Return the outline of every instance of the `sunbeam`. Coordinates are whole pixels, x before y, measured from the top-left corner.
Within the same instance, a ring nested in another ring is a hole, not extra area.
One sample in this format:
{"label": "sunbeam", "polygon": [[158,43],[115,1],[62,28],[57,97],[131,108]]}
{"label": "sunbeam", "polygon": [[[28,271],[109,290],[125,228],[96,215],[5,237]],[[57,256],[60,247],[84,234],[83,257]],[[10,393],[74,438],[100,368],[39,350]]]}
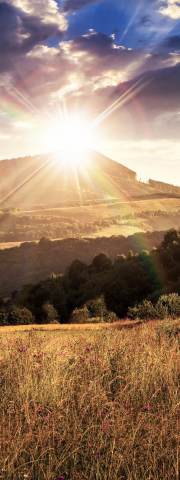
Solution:
{"label": "sunbeam", "polygon": [[143,78],[139,78],[129,89],[127,89],[125,93],[121,94],[115,102],[114,102],[101,113],[94,121],[94,126],[100,125],[103,122],[118,109],[122,107],[131,100],[135,97],[136,97],[139,92],[147,85],[152,81],[149,77],[148,81],[146,78],[143,82]]}

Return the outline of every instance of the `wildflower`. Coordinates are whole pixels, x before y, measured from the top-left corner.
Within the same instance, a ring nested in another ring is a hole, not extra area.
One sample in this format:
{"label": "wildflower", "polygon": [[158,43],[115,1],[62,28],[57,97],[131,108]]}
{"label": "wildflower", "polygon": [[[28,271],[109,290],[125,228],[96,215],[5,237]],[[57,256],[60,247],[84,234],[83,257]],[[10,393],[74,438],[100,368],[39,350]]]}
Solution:
{"label": "wildflower", "polygon": [[109,420],[105,420],[102,422],[101,429],[104,433],[108,433],[111,427],[111,424]]}
{"label": "wildflower", "polygon": [[20,346],[19,346],[18,350],[20,353],[24,353],[27,352],[27,348],[28,349],[26,345],[22,345]]}
{"label": "wildflower", "polygon": [[148,403],[144,405],[143,410],[143,411],[147,412],[150,412],[152,409],[152,405],[149,403]]}
{"label": "wildflower", "polygon": [[86,346],[85,351],[87,353],[91,353],[94,349],[93,350],[93,346],[94,345],[90,344]]}
{"label": "wildflower", "polygon": [[65,478],[62,474],[61,476],[56,478],[56,480],[65,480]]}

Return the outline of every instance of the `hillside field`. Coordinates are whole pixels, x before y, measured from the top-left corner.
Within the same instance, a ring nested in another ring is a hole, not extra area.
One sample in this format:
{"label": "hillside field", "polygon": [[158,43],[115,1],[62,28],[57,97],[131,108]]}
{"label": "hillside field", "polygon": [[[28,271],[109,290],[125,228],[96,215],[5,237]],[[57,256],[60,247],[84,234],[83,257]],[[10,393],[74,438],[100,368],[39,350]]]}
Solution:
{"label": "hillside field", "polygon": [[179,404],[178,387],[180,372],[178,366],[178,337],[173,333],[180,321],[167,320],[163,322],[150,322],[131,329],[103,328],[99,325],[91,327],[79,326],[54,326],[39,327],[37,332],[34,327],[28,332],[26,327],[2,327],[0,331],[1,335],[1,421],[2,427],[1,480],[36,480],[177,480],[179,467],[178,458],[178,411]]}
{"label": "hillside field", "polygon": [[38,241],[43,237],[47,237],[50,239],[78,238],[89,237],[96,238],[105,236],[110,237],[114,235],[122,235],[126,236],[131,235],[137,232],[144,232],[158,230],[167,230],[171,228],[177,228],[180,224],[180,198],[163,198],[152,199],[148,198],[135,201],[113,201],[97,203],[92,201],[85,205],[78,204],[78,205],[55,208],[38,208],[31,210],[16,209],[12,210],[0,209],[0,249],[18,246],[23,242],[34,241]]}

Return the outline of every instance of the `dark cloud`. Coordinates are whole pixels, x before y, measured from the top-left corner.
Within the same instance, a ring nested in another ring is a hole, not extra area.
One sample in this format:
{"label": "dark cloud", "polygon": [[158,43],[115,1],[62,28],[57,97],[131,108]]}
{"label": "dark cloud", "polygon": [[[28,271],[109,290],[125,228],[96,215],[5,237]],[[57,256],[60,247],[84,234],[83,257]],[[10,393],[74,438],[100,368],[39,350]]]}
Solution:
{"label": "dark cloud", "polygon": [[89,5],[90,4],[97,3],[101,0],[66,0],[64,6],[64,11],[68,12],[75,11],[79,9],[84,7],[85,6]]}
{"label": "dark cloud", "polygon": [[141,16],[138,22],[139,26],[148,27],[152,24],[152,17],[148,14],[144,14],[146,15],[142,15],[142,18]]}
{"label": "dark cloud", "polygon": [[[180,118],[179,114],[180,94],[180,64],[172,67],[149,72],[128,82],[124,82],[112,90],[106,89],[100,91],[97,96],[96,103],[99,97],[103,98],[103,107],[105,108],[122,97],[125,92],[134,91],[133,95],[127,95],[127,99],[124,105],[119,104],[119,108],[113,111],[111,116],[106,120],[105,124],[110,133],[116,137],[120,135],[127,138],[147,137],[152,138],[179,138],[179,122]],[[142,88],[136,92],[135,86],[138,80]],[[136,120],[138,115],[138,123]]]}
{"label": "dark cloud", "polygon": [[[150,116],[157,113],[157,112],[168,111],[179,109],[180,97],[180,64],[171,67],[147,72],[142,76],[138,78],[142,80],[142,85],[145,84],[144,88],[138,93],[137,97],[144,107]],[[122,87],[121,85],[116,89],[115,94],[117,97],[121,92]],[[127,82],[127,88],[128,88],[138,79],[135,79],[131,82]]]}
{"label": "dark cloud", "polygon": [[54,35],[61,37],[62,33],[58,24],[54,22],[48,22],[48,20],[44,22],[37,16],[28,14],[24,11],[7,2],[1,2],[0,5],[0,72],[7,71],[12,68],[12,64],[15,64],[18,57],[26,54],[32,50],[37,44],[47,41],[48,38]]}
{"label": "dark cloud", "polygon": [[115,41],[113,36],[108,36],[102,33],[98,33],[94,31],[87,32],[87,34],[77,38],[72,42],[70,42],[70,55],[76,55],[76,52],[83,53],[83,61],[80,65],[83,71],[86,72],[93,77],[102,76],[107,72],[120,72],[126,69],[126,74],[128,74],[128,68],[133,62],[135,67],[137,61],[143,57],[143,52],[139,50],[134,50],[126,48],[122,46],[116,45]]}
{"label": "dark cloud", "polygon": [[171,51],[180,51],[180,35],[173,35],[175,36],[171,36],[166,39],[163,44],[164,47],[169,49]]}

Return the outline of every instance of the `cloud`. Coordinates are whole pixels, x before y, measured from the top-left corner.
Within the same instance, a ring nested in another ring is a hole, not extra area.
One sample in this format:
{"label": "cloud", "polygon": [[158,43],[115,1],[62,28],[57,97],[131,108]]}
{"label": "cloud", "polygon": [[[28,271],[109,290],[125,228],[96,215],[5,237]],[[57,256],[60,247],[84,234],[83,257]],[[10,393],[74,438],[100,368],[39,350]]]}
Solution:
{"label": "cloud", "polygon": [[174,51],[180,51],[180,35],[174,35],[169,37],[164,41],[163,45],[164,47],[169,49],[171,52]]}
{"label": "cloud", "polygon": [[75,11],[82,8],[86,6],[95,3],[97,3],[101,0],[65,0],[64,9],[64,11],[68,12]]}
{"label": "cloud", "polygon": [[[120,107],[116,110],[112,111],[112,114],[105,121],[106,131],[112,136],[122,138],[179,138],[180,114],[180,64],[173,67],[157,70],[152,72],[148,72],[139,78],[142,89],[137,92],[134,88],[134,95],[130,95],[127,99],[126,103],[121,107],[121,102],[119,102]],[[115,89],[111,93],[104,91],[99,92],[99,97],[106,99],[108,106],[120,99],[125,92],[132,91],[137,79],[122,83]],[[138,123],[136,120],[138,117]]]}
{"label": "cloud", "polygon": [[160,13],[171,18],[174,20],[179,20],[180,18],[180,2],[176,0],[169,0],[165,2],[164,1],[165,5],[160,8]]}
{"label": "cloud", "polygon": [[[167,135],[177,136],[179,118],[177,114],[179,96],[180,74],[179,57],[176,50],[171,43],[178,44],[178,38],[169,37],[167,46],[154,53],[140,49],[132,49],[116,43],[115,35],[109,36],[91,29],[85,34],[72,40],[65,41],[61,36],[63,32],[59,26],[59,22],[54,23],[54,2],[40,2],[37,16],[35,7],[37,2],[25,0],[16,0],[12,2],[0,2],[0,97],[2,108],[6,112],[9,108],[8,101],[16,102],[16,108],[23,111],[17,121],[12,119],[4,121],[4,135],[10,130],[17,139],[18,126],[22,120],[26,125],[32,122],[37,132],[42,118],[47,115],[47,122],[61,107],[64,101],[69,108],[83,108],[91,113],[93,118],[97,115],[131,87],[137,79],[152,80],[141,92],[122,109],[117,110],[102,126],[107,128],[107,135],[116,135],[120,137],[161,136]],[[47,39],[54,34],[59,35],[59,41],[52,47],[48,44]],[[137,111],[137,105],[141,112]],[[7,89],[9,97],[7,100]]]}
{"label": "cloud", "polygon": [[9,1],[0,1],[0,72],[4,72],[13,70],[13,65],[15,66],[19,59],[23,62],[27,53],[31,51],[37,44],[48,41],[46,40],[55,35],[60,38],[63,32],[66,27],[66,23],[62,16],[55,10],[55,4],[54,0],[45,2],[39,2],[39,10],[36,2],[25,0],[9,0]]}
{"label": "cloud", "polygon": [[18,8],[23,12],[31,16],[38,17],[42,23],[46,23],[48,24],[52,23],[58,26],[61,31],[65,30],[67,26],[66,20],[63,14],[59,10],[56,0],[8,0],[11,5]]}
{"label": "cloud", "polygon": [[[86,104],[95,92],[102,91],[102,102],[106,101],[107,92],[120,84],[126,89],[126,83],[141,74],[151,71],[151,72],[176,65],[179,59],[176,53],[169,52],[155,53],[148,53],[141,50],[132,49],[116,44],[114,36],[110,36],[91,30],[84,35],[73,40],[62,41],[53,48],[43,44],[40,40],[37,32],[30,33],[30,26],[27,30],[27,21],[32,25],[32,17],[25,18],[26,30],[23,23],[19,22],[19,10],[12,11],[12,5],[9,10],[11,30],[11,37],[9,30],[1,28],[0,32],[1,44],[1,71],[8,72],[8,85],[11,83],[23,91],[25,90],[39,108],[44,104],[53,108],[58,99],[66,98],[79,97],[79,102],[82,96]],[[7,87],[7,74],[0,79]],[[6,53],[3,58],[3,51],[6,47]],[[25,32],[25,37],[22,38],[22,32]]]}

